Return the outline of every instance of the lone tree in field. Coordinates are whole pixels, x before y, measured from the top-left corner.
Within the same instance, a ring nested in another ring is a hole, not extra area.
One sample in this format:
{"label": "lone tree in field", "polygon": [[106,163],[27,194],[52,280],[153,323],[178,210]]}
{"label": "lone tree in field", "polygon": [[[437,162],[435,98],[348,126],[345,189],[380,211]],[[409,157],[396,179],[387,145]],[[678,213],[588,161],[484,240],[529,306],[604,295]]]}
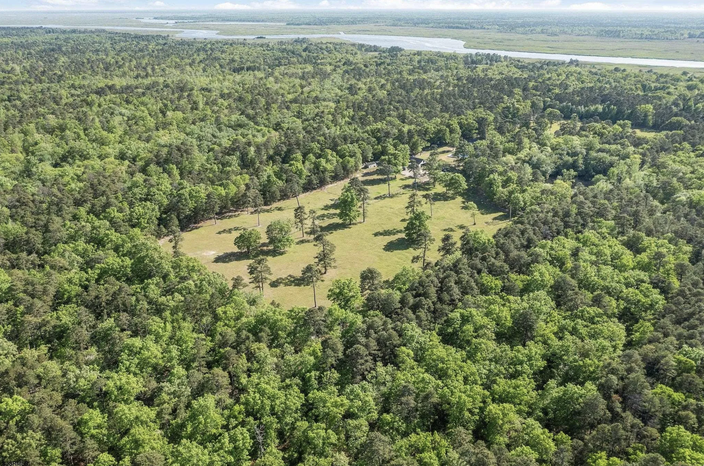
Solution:
{"label": "lone tree in field", "polygon": [[317,266],[323,269],[323,273],[326,274],[328,270],[334,268],[336,260],[334,256],[336,246],[328,240],[325,234],[319,233],[315,238],[315,242],[319,249],[319,250],[315,257]]}
{"label": "lone tree in field", "polygon": [[314,307],[317,307],[317,303],[316,286],[319,281],[322,281],[322,275],[318,267],[314,264],[310,264],[302,269],[301,275],[303,282],[307,285],[312,286],[313,290],[314,303]]}
{"label": "lone tree in field", "polygon": [[308,219],[310,223],[309,234],[315,238],[320,232],[320,226],[317,211],[313,209],[311,209],[308,214]]}
{"label": "lone tree in field", "polygon": [[305,228],[308,218],[305,207],[303,206],[298,206],[294,211],[294,217],[296,226],[299,227],[303,238],[305,238]]}
{"label": "lone tree in field", "polygon": [[415,214],[422,207],[422,203],[421,196],[418,192],[414,190],[409,196],[409,199],[406,208],[406,212],[408,216]]}
{"label": "lone tree in field", "polygon": [[434,193],[426,193],[422,195],[424,196],[423,197],[430,207],[430,216],[432,219],[433,213],[434,197]]}
{"label": "lone tree in field", "polygon": [[291,224],[289,221],[279,220],[275,220],[267,226],[266,231],[268,242],[274,251],[281,253],[293,245],[295,241],[291,235]]}
{"label": "lone tree in field", "polygon": [[257,227],[261,226],[260,219],[261,208],[263,205],[263,199],[261,193],[256,189],[250,188],[247,193],[247,206],[253,210],[257,215]]}
{"label": "lone tree in field", "polygon": [[413,249],[419,250],[423,251],[418,256],[414,257],[414,262],[422,259],[422,266],[425,267],[428,248],[434,242],[434,238],[432,237],[428,223],[429,215],[423,212],[418,212],[410,217],[404,229],[406,239]]}
{"label": "lone tree in field", "polygon": [[369,201],[369,195],[370,197],[369,189],[363,185],[361,181],[358,177],[354,177],[350,180],[349,184],[355,192],[356,195],[361,205],[362,209],[362,222],[364,223],[366,220],[366,208]]}
{"label": "lone tree in field", "polygon": [[476,225],[476,216],[478,212],[478,208],[476,204],[475,203],[470,201],[466,201],[464,204],[464,209],[468,210],[473,220],[473,224]]}
{"label": "lone tree in field", "polygon": [[250,283],[256,286],[261,294],[263,294],[265,284],[272,275],[271,269],[268,264],[268,260],[264,257],[257,258],[248,265],[248,273],[250,277]]}
{"label": "lone tree in field", "polygon": [[251,230],[246,230],[238,235],[234,240],[234,245],[240,250],[244,251],[251,257],[255,256],[259,251],[259,247],[261,243],[262,239],[261,233],[257,230],[253,229],[249,229]]}
{"label": "lone tree in field", "polygon": [[338,218],[346,223],[351,224],[355,222],[359,217],[359,208],[358,210],[359,201],[355,192],[348,184],[343,190],[338,202]]}

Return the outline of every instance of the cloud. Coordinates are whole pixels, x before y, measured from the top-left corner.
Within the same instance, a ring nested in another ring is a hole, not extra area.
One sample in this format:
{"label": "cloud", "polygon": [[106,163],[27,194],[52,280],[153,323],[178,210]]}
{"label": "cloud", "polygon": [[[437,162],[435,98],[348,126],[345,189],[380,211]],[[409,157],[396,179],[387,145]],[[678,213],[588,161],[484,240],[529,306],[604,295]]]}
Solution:
{"label": "cloud", "polygon": [[568,8],[575,10],[590,11],[600,11],[612,9],[611,5],[605,3],[599,2],[586,2],[588,3],[574,4]]}
{"label": "cloud", "polygon": [[252,2],[248,4],[233,3],[231,2],[216,4],[215,9],[222,10],[249,10],[253,9],[274,10],[287,10],[300,8],[302,6],[289,0],[268,0],[261,2]]}
{"label": "cloud", "polygon": [[284,10],[301,8],[301,5],[294,3],[289,0],[269,0],[262,2],[252,2],[250,5],[254,8],[261,9],[265,9]]}
{"label": "cloud", "polygon": [[[532,6],[523,1],[518,2],[510,1],[473,0],[468,2],[453,0],[363,0],[361,8],[390,9],[438,10],[495,10],[522,9]],[[552,2],[553,0],[547,0]]]}
{"label": "cloud", "polygon": [[216,4],[214,8],[218,10],[244,10],[251,9],[252,7],[248,5],[244,4],[237,4],[229,2],[225,2],[225,3]]}
{"label": "cloud", "polygon": [[148,5],[155,7],[165,7],[168,5],[164,2],[159,0],[152,2]]}
{"label": "cloud", "polygon": [[57,6],[61,7],[70,6],[82,6],[95,5],[98,3],[97,0],[41,0],[41,4],[48,6]]}
{"label": "cloud", "polygon": [[330,6],[330,2],[327,0],[322,0],[318,5],[321,7],[328,7]]}

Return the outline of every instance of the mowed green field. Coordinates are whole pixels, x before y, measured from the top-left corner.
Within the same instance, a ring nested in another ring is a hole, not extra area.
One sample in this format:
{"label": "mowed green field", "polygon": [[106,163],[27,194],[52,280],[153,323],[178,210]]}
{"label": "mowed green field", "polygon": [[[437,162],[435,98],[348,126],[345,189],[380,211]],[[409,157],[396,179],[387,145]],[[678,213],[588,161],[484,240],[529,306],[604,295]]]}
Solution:
{"label": "mowed green field", "polygon": [[[404,266],[419,267],[410,260],[418,253],[407,246],[403,232],[406,216],[405,208],[412,188],[412,179],[400,175],[392,183],[392,198],[386,197],[387,187],[384,178],[376,175],[373,169],[361,172],[361,178],[370,191],[371,197],[366,222],[347,226],[338,220],[334,203],[339,196],[346,181],[300,196],[301,205],[318,211],[322,219],[323,230],[330,232],[329,238],[336,246],[337,267],[329,271],[318,287],[318,304],[329,304],[325,297],[333,279],[357,277],[366,267],[375,267],[381,271],[385,279],[390,278]],[[211,221],[183,235],[183,252],[198,259],[211,270],[230,278],[240,275],[248,279],[247,269],[250,259],[236,249],[232,240],[244,229],[257,228],[256,214],[242,214],[218,221],[216,226]],[[265,287],[265,300],[274,300],[286,307],[313,305],[312,288],[296,284],[303,266],[313,262],[317,249],[309,237],[302,238],[299,231],[293,233],[297,243],[283,255],[273,255],[263,248],[273,273],[272,284]],[[430,259],[438,258],[437,247],[443,234],[450,232],[458,239],[464,226],[480,229],[492,235],[507,222],[505,213],[474,200],[480,209],[475,227],[470,213],[462,208],[462,199],[443,200],[442,188],[438,188],[430,226],[436,241],[432,248]],[[260,230],[264,239],[266,226],[276,219],[293,220],[293,212],[297,205],[295,198],[277,203],[262,213]],[[163,247],[170,250],[171,244],[164,241]],[[429,213],[429,205],[424,207]]]}

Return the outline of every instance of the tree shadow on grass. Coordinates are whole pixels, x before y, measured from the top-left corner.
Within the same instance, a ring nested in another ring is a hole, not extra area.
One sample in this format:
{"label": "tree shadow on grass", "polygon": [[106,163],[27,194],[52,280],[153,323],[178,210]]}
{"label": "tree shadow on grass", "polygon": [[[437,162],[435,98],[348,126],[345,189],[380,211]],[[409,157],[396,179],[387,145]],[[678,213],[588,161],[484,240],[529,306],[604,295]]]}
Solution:
{"label": "tree shadow on grass", "polygon": [[[416,190],[420,193],[426,193],[431,191],[432,187],[429,183],[425,183],[421,181],[418,181]],[[401,190],[402,189],[406,191],[410,191],[414,190],[413,182],[411,180],[411,183],[405,184],[401,186]]]}
{"label": "tree shadow on grass", "polygon": [[262,247],[256,254],[250,255],[245,251],[231,251],[220,254],[214,258],[214,263],[228,263],[245,260],[251,260],[257,257],[276,257],[284,254],[288,251],[276,251],[268,247]]}
{"label": "tree shadow on grass", "polygon": [[405,237],[397,238],[388,242],[384,247],[384,251],[391,252],[409,249],[409,245]]}
{"label": "tree shadow on grass", "polygon": [[349,225],[342,222],[332,222],[325,225],[321,226],[321,231],[326,232],[332,232],[341,230],[346,228],[351,225]]}
{"label": "tree shadow on grass", "polygon": [[334,218],[337,218],[337,213],[331,212],[326,212],[328,213],[319,214],[318,216],[318,220],[323,221],[330,220]]}
{"label": "tree shadow on grass", "polygon": [[246,228],[239,226],[234,226],[234,227],[223,229],[215,233],[219,235],[224,234],[230,234],[235,232],[238,231],[244,230]]}
{"label": "tree shadow on grass", "polygon": [[320,210],[327,211],[332,210],[336,210],[337,208],[337,199],[335,198],[336,199],[331,199],[331,202],[323,206]]}
{"label": "tree shadow on grass", "polygon": [[280,277],[272,281],[268,284],[273,288],[277,288],[281,286],[294,286],[298,287],[305,286],[305,284],[302,277],[293,275],[294,274],[290,274],[284,277]]}
{"label": "tree shadow on grass", "polygon": [[434,193],[434,199],[437,201],[451,201],[458,197],[450,193],[444,192],[438,192]]}
{"label": "tree shadow on grass", "polygon": [[396,229],[387,229],[378,231],[373,233],[373,236],[377,237],[384,236],[394,236],[403,233],[403,229],[399,228],[394,228]]}
{"label": "tree shadow on grass", "polygon": [[224,253],[220,254],[214,258],[214,263],[229,263],[249,259],[250,257],[246,252],[242,251],[231,251]]}
{"label": "tree shadow on grass", "polygon": [[364,186],[376,186],[380,185],[388,183],[387,182],[385,178],[368,178],[364,179],[364,177],[361,181]]}
{"label": "tree shadow on grass", "polygon": [[270,207],[262,208],[261,213],[268,213],[284,211],[285,209],[284,207],[280,206],[272,206]]}
{"label": "tree shadow on grass", "polygon": [[224,213],[217,216],[218,220],[221,220],[234,218],[238,217],[242,215],[243,211],[239,210],[237,211],[233,211]]}

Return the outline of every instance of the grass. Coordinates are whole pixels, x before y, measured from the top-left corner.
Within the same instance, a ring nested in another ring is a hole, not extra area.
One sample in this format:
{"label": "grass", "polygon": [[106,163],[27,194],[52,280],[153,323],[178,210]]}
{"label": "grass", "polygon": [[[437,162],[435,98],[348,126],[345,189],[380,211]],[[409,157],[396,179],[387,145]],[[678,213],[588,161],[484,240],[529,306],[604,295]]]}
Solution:
{"label": "grass", "polygon": [[662,133],[654,130],[640,129],[634,129],[635,134],[639,136],[647,137],[648,138],[652,138]]}
{"label": "grass", "polygon": [[[341,182],[301,196],[300,201],[308,210],[315,209],[323,216],[322,227],[330,233],[329,238],[336,246],[337,268],[330,270],[318,287],[318,304],[329,304],[325,298],[332,281],[338,278],[358,278],[360,272],[367,267],[378,268],[385,278],[390,278],[404,266],[412,266],[411,259],[417,252],[407,247],[403,233],[406,215],[405,208],[412,185],[411,179],[400,176],[392,182],[392,198],[386,198],[387,188],[384,178],[376,175],[373,170],[362,171],[362,180],[369,189],[372,200],[368,207],[367,221],[349,226],[341,223],[337,218],[333,204],[340,194],[345,182]],[[250,259],[236,250],[233,244],[234,237],[245,229],[256,228],[256,215],[242,214],[218,221],[217,225],[208,222],[183,235],[183,252],[198,259],[209,269],[230,278],[239,275],[248,278],[247,269]],[[310,238],[301,238],[300,232],[295,232],[296,244],[283,255],[272,255],[266,252],[273,274],[273,286],[267,285],[264,293],[266,300],[275,300],[285,307],[313,305],[312,289],[297,284],[302,267],[312,262],[317,249]],[[437,194],[430,226],[436,242],[430,255],[431,260],[438,258],[437,247],[443,234],[450,231],[458,238],[464,226],[481,229],[492,235],[507,222],[505,214],[474,198],[480,209],[476,228],[468,211],[462,209],[462,199],[444,200],[440,189],[436,189]],[[277,203],[261,214],[261,231],[264,238],[267,224],[278,219],[292,219],[297,200],[293,199]],[[167,250],[171,245],[166,241],[163,246]]]}

